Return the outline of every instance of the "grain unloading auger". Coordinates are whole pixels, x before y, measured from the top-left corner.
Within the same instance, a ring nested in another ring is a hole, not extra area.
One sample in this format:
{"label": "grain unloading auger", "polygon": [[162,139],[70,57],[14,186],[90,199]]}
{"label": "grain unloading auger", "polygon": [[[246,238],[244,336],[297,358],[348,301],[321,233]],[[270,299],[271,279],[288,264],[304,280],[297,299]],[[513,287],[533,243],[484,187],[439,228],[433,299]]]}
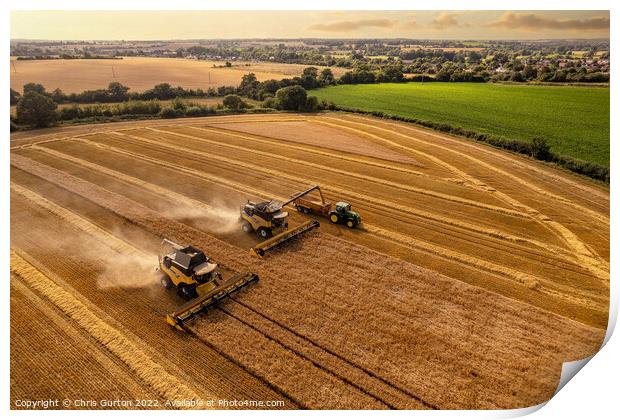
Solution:
{"label": "grain unloading auger", "polygon": [[257,257],[263,257],[266,251],[275,247],[283,244],[308,231],[320,225],[317,220],[312,220],[295,227],[288,229],[288,212],[282,210],[283,207],[291,203],[295,200],[317,189],[319,186],[314,186],[306,190],[296,194],[287,201],[273,200],[257,203],[249,201],[240,209],[240,216],[242,220],[242,228],[244,232],[256,232],[260,238],[265,240],[250,249],[250,254]]}
{"label": "grain unloading auger", "polygon": [[189,301],[166,316],[166,320],[169,324],[182,331],[186,331],[185,324],[198,315],[207,311],[229,296],[252,283],[258,281],[258,275],[248,272],[235,274],[224,281],[217,265],[200,250],[190,245],[184,247],[166,239],[162,242],[171,247],[172,251],[159,257],[159,268],[163,273],[161,281],[163,286],[168,289],[175,287],[178,295]]}

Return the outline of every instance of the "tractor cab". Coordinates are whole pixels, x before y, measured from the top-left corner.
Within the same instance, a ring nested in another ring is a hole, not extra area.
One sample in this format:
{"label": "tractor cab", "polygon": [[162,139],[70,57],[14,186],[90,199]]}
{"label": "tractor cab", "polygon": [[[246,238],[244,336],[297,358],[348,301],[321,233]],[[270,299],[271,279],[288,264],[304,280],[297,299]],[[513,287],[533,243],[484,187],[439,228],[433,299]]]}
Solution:
{"label": "tractor cab", "polygon": [[337,202],[335,206],[335,209],[339,214],[346,215],[348,211],[349,213],[351,210],[351,206],[349,203],[343,202]]}

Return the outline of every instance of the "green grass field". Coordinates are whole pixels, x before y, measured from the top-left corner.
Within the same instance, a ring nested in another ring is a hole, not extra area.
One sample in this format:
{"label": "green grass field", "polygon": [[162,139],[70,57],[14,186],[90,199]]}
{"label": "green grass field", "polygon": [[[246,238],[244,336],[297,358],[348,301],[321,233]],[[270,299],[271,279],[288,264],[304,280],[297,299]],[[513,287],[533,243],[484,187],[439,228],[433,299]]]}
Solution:
{"label": "green grass field", "polygon": [[538,136],[546,139],[554,152],[609,166],[610,152],[610,88],[591,87],[510,85],[465,83],[419,83],[391,84],[345,85],[313,90],[310,94],[340,105],[370,111],[381,111],[386,113],[457,126],[472,130],[494,134],[513,139],[529,140]]}

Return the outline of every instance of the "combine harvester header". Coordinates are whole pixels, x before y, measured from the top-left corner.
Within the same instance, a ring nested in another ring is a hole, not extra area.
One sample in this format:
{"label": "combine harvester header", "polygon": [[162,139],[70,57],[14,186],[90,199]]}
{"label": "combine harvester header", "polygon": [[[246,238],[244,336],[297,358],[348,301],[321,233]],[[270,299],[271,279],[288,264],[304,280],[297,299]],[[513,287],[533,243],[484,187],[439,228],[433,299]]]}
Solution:
{"label": "combine harvester header", "polygon": [[258,275],[250,272],[235,275],[217,288],[190,301],[176,309],[174,312],[167,315],[166,320],[170,325],[181,331],[188,332],[185,328],[186,323],[200,314],[205,312],[216,305],[221,301],[243,288],[254,282],[258,281]]}
{"label": "combine harvester header", "polygon": [[313,219],[279,234],[269,239],[258,244],[254,247],[250,249],[250,255],[260,258],[264,256],[267,251],[287,241],[312,229],[321,225],[318,221]]}

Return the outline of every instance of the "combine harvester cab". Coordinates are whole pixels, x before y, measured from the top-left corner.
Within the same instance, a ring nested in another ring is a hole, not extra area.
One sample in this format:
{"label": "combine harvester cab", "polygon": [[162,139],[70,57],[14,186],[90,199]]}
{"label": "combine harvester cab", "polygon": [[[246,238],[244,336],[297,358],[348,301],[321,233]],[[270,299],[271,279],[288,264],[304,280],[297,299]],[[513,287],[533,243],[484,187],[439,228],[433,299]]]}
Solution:
{"label": "combine harvester cab", "polygon": [[224,281],[220,273],[219,266],[207,257],[204,252],[190,245],[184,247],[168,240],[164,239],[163,243],[172,247],[172,251],[159,257],[159,268],[162,272],[162,285],[167,289],[176,288],[178,295],[189,301],[166,316],[166,321],[172,326],[181,331],[187,332],[185,324],[200,314],[205,312],[229,296],[252,283],[258,281],[258,275],[249,272],[236,274]]}

